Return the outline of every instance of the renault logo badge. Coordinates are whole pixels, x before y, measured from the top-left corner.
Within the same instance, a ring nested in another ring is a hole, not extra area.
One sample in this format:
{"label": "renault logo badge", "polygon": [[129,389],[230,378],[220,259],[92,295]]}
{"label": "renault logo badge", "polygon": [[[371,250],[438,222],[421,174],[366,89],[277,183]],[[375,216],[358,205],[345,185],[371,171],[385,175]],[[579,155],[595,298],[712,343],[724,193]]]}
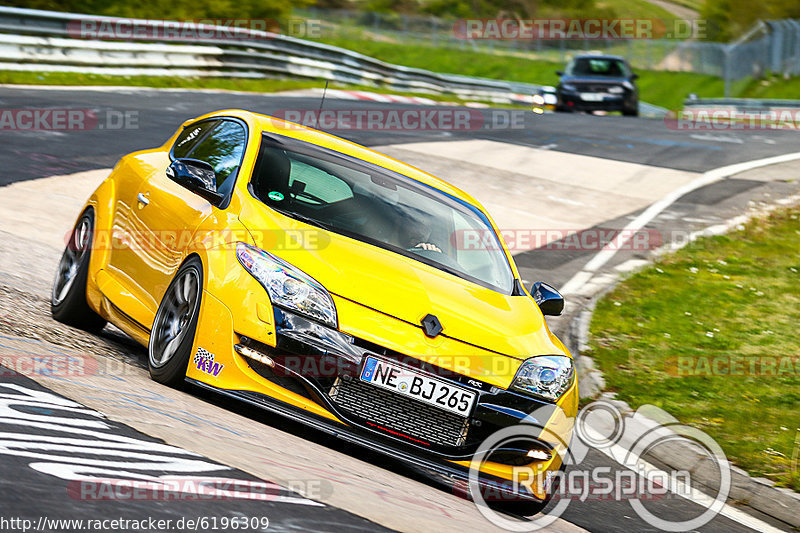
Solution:
{"label": "renault logo badge", "polygon": [[442,332],[443,328],[438,318],[431,314],[427,314],[421,321],[425,335],[431,338],[435,338]]}

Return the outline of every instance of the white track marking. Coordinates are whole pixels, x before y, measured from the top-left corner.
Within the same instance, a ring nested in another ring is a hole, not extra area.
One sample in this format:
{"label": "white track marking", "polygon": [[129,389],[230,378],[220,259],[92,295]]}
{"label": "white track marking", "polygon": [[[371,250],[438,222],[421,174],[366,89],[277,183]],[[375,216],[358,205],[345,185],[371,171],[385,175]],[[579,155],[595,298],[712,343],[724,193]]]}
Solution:
{"label": "white track marking", "polygon": [[[754,517],[728,504],[724,504],[719,514],[720,515],[761,533],[785,533],[784,531]],[[606,448],[598,448],[598,450],[618,464],[620,457],[627,457],[629,464],[643,467],[641,473],[646,475],[661,470],[618,444],[614,444]],[[701,506],[708,508],[713,504],[714,498],[686,484],[677,479],[675,486],[667,486],[666,488],[677,495]],[[592,438],[602,441],[605,437],[599,432],[586,425],[586,430]]]}
{"label": "white track marking", "polygon": [[574,275],[561,289],[562,294],[574,294],[579,293],[582,287],[592,279],[597,271],[606,264],[631,237],[635,233],[643,228],[668,207],[683,196],[697,189],[736,174],[757,168],[796,160],[800,159],[800,152],[725,166],[708,171],[694,180],[676,189],[651,205],[624,228],[620,233],[620,238],[614,240],[612,247],[607,247],[595,254],[582,270]]}

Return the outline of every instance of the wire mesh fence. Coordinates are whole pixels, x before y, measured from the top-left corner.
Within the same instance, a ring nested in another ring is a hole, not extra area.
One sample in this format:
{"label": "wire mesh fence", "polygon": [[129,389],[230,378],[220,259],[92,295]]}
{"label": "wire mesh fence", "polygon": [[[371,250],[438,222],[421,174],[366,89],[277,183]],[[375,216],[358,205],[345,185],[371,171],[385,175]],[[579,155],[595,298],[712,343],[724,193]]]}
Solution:
{"label": "wire mesh fence", "polygon": [[694,72],[724,78],[729,91],[731,83],[749,77],[760,78],[769,72],[791,75],[800,75],[800,20],[787,20],[760,22],[743,38],[733,43],[721,43],[687,39],[622,39],[616,38],[574,39],[467,39],[457,30],[463,21],[433,17],[346,10],[332,10],[311,8],[297,11],[296,16],[318,20],[322,40],[343,41],[372,40],[402,44],[426,45],[434,48],[467,50],[563,63],[577,53],[598,52],[624,56],[635,68],[651,70]]}

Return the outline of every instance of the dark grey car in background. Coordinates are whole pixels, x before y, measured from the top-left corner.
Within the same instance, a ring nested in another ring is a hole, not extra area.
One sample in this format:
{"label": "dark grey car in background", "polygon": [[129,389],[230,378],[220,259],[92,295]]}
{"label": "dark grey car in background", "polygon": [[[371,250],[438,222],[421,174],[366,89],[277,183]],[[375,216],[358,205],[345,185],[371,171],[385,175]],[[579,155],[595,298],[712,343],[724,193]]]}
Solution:
{"label": "dark grey car in background", "polygon": [[556,111],[620,111],[623,115],[638,116],[638,90],[635,81],[638,77],[622,57],[607,55],[581,55],[572,59],[564,71],[556,71],[561,78],[556,91],[557,98]]}

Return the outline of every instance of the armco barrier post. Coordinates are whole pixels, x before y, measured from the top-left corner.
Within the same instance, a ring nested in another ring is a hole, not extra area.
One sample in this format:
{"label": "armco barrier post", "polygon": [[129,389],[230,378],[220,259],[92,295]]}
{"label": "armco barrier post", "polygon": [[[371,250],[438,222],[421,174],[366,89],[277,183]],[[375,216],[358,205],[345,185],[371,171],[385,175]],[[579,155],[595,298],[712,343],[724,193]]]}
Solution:
{"label": "armco barrier post", "polygon": [[723,67],[724,91],[724,95],[726,98],[731,96],[731,78],[732,76],[730,60],[731,54],[731,49],[733,45],[726,45],[723,49]]}

